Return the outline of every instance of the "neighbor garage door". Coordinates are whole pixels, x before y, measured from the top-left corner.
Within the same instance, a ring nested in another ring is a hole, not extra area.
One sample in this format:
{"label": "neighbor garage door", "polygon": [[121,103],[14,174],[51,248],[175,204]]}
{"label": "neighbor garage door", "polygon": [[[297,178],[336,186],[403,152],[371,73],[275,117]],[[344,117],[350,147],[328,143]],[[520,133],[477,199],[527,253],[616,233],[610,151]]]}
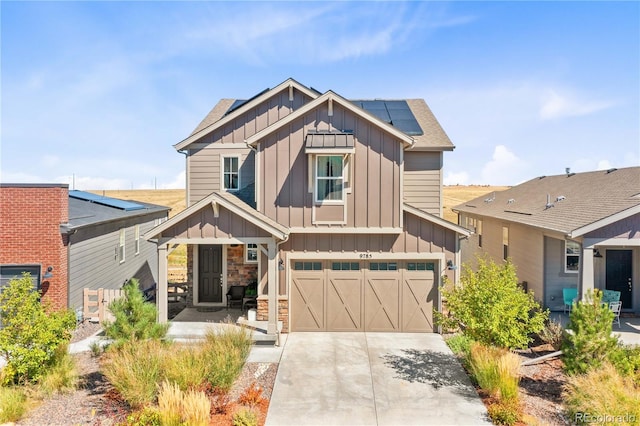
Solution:
{"label": "neighbor garage door", "polygon": [[433,307],[437,300],[437,290],[434,278],[435,262],[415,261],[294,261],[292,265],[290,301],[291,331],[358,331],[401,332],[433,332]]}

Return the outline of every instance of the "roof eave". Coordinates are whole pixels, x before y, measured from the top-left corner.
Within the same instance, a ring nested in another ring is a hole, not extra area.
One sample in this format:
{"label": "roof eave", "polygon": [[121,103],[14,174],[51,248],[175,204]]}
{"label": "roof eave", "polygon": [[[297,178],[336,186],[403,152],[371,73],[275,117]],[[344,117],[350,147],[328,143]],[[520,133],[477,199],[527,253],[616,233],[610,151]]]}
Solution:
{"label": "roof eave", "polygon": [[640,214],[640,204],[632,207],[616,213],[607,217],[603,218],[592,223],[573,230],[568,233],[569,238],[575,238],[580,237],[588,233],[621,220],[627,218],[636,214]]}
{"label": "roof eave", "polygon": [[403,210],[431,222],[446,228],[457,233],[466,237],[470,236],[473,232],[461,226],[448,221],[432,214],[426,212],[417,208],[407,203],[403,203]]}

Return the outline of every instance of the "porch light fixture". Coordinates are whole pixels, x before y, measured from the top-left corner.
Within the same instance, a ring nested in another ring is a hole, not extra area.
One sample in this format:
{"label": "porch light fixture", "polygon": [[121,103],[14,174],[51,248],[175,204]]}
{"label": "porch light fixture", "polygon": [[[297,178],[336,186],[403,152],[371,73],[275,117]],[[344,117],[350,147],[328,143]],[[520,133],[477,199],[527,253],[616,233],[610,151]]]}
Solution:
{"label": "porch light fixture", "polygon": [[447,264],[447,269],[450,270],[456,270],[457,268],[457,266],[453,264],[453,262],[452,260],[448,260],[446,264]]}
{"label": "porch light fixture", "polygon": [[283,271],[285,269],[284,267],[284,263],[282,259],[281,258],[278,262],[278,269],[279,271]]}
{"label": "porch light fixture", "polygon": [[43,274],[43,279],[49,279],[53,277],[52,270],[53,272],[53,268],[52,266],[48,266],[48,267],[44,275]]}
{"label": "porch light fixture", "polygon": [[603,257],[601,253],[600,254],[599,249],[595,249],[594,252],[594,258],[601,258]]}

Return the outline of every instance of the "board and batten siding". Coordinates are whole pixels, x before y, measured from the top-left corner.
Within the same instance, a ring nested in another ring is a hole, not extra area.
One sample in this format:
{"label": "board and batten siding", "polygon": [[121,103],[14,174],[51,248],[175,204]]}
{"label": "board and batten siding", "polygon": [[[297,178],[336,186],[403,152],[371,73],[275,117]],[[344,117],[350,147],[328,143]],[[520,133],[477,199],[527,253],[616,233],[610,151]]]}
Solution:
{"label": "board and batten siding", "polygon": [[435,215],[441,217],[442,213],[442,174],[443,156],[442,152],[430,152],[412,151],[408,150],[404,152],[404,201],[419,209]]}
{"label": "board and batten siding", "polygon": [[255,152],[248,148],[240,149],[237,148],[227,149],[222,145],[213,145],[203,148],[189,150],[190,154],[188,159],[189,163],[188,170],[189,203],[191,205],[201,200],[213,192],[217,192],[222,190],[222,158],[236,156],[240,157],[239,166],[239,178],[240,188],[243,188],[254,183],[255,179]]}
{"label": "board and batten siding", "polygon": [[329,118],[326,103],[268,136],[259,142],[257,156],[259,177],[258,192],[258,209],[267,216],[288,227],[314,227],[313,210],[323,208],[315,205],[313,192],[308,191],[314,186],[309,181],[310,156],[305,153],[305,135],[310,131],[337,131],[348,129],[353,131],[355,142],[355,152],[352,156],[351,192],[345,193],[346,223],[340,223],[348,227],[367,228],[400,228],[401,222],[400,167],[403,147],[400,141],[345,108],[334,104],[333,116]]}
{"label": "board and batten siding", "polygon": [[[146,288],[156,282],[158,277],[158,260],[155,244],[144,239],[142,235],[154,227],[154,220],[160,217],[166,217],[166,213],[144,218],[144,222],[140,222],[140,253],[135,255],[135,221],[126,220],[93,226],[89,228],[80,229],[70,236],[69,253],[69,308],[74,309],[82,307],[83,303],[83,288],[95,290],[99,288],[118,289],[128,280],[134,277],[141,281],[141,287]],[[119,236],[120,228],[126,228],[125,260],[122,264],[118,258]]]}

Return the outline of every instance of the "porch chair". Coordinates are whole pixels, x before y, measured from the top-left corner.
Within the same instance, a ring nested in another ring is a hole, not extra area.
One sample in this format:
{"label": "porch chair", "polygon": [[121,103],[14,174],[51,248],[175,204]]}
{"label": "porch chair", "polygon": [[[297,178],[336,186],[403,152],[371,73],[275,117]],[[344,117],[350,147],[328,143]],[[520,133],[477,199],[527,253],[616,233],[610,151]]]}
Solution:
{"label": "porch chair", "polygon": [[245,296],[246,286],[232,285],[234,286],[230,286],[226,295],[227,301],[227,309],[236,305],[242,309],[243,299]]}
{"label": "porch chair", "polygon": [[620,317],[622,302],[620,301],[616,301],[618,302],[611,302],[609,305],[610,309],[614,314],[614,316],[613,323],[618,325],[619,329],[620,327]]}
{"label": "porch chair", "polygon": [[578,295],[578,292],[576,288],[564,288],[562,289],[563,293],[564,309],[564,313],[570,312],[573,304]]}

